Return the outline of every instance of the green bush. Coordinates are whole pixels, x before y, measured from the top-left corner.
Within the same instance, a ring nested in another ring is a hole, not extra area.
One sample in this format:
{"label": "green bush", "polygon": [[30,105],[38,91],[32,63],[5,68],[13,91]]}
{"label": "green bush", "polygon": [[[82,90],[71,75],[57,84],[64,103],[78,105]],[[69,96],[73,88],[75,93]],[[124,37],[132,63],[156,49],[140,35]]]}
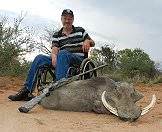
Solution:
{"label": "green bush", "polygon": [[117,66],[120,72],[124,75],[132,79],[137,77],[142,78],[147,78],[152,79],[156,76],[157,72],[157,71],[155,67],[154,61],[151,60],[148,54],[146,54],[143,50],[139,49],[125,49],[118,52],[117,61]]}
{"label": "green bush", "polygon": [[0,76],[8,75],[13,76],[17,76],[19,75],[24,76],[24,73],[26,73],[30,64],[31,63],[25,62],[27,61],[20,62],[20,57],[30,51],[32,51],[34,43],[33,36],[31,32],[29,32],[29,29],[25,27],[22,27],[20,26],[23,19],[23,17],[21,16],[17,18],[15,18],[13,22],[9,22],[7,18],[5,17],[0,17]]}
{"label": "green bush", "polygon": [[20,76],[24,78],[26,77],[28,71],[31,64],[31,62],[24,61],[23,63],[18,62],[8,67],[4,67],[0,68],[0,76]]}
{"label": "green bush", "polygon": [[162,83],[162,76],[159,76],[153,80],[153,84],[155,84]]}

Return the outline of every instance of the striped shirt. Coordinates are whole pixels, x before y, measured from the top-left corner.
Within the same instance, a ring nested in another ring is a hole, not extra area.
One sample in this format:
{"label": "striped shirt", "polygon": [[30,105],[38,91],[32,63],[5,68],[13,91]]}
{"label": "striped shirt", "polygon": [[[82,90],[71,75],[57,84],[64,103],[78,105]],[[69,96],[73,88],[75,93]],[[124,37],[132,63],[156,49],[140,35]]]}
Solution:
{"label": "striped shirt", "polygon": [[73,25],[72,29],[73,28],[72,32],[67,36],[66,35],[62,33],[63,28],[57,32],[54,33],[52,43],[52,47],[57,47],[61,49],[65,49],[73,53],[83,53],[82,48],[82,47],[84,40],[89,39],[90,39],[90,37],[86,31],[81,27],[74,27]]}

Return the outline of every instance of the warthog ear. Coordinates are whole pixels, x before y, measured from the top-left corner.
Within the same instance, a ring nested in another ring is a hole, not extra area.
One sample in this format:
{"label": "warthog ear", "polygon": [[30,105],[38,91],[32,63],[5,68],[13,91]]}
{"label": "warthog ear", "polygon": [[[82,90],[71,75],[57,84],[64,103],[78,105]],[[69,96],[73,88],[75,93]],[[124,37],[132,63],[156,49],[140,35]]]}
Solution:
{"label": "warthog ear", "polygon": [[135,89],[133,93],[131,93],[131,96],[134,101],[135,102],[136,102],[143,98],[144,97],[143,94],[136,90]]}

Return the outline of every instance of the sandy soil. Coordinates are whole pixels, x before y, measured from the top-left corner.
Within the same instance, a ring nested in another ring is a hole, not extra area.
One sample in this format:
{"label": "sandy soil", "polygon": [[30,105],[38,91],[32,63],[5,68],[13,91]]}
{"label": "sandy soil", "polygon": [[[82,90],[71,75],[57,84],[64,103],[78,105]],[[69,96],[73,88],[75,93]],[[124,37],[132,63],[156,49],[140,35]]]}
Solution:
{"label": "sandy soil", "polygon": [[120,132],[162,132],[162,84],[155,85],[151,86],[143,85],[137,85],[136,88],[143,93],[145,97],[141,100],[138,104],[142,106],[146,106],[149,102],[151,98],[152,94],[156,94],[157,98],[157,102],[154,108],[149,113],[145,115],[140,117],[137,121],[132,123],[119,120],[116,116],[112,115],[97,114],[93,113],[79,112],[55,111],[49,110],[44,109],[40,106],[35,107],[32,111],[26,114],[18,112],[17,108],[25,102],[13,102],[7,99],[8,95],[16,93],[16,90],[20,88],[23,83],[21,79],[15,78],[4,77],[0,77],[0,132]]}

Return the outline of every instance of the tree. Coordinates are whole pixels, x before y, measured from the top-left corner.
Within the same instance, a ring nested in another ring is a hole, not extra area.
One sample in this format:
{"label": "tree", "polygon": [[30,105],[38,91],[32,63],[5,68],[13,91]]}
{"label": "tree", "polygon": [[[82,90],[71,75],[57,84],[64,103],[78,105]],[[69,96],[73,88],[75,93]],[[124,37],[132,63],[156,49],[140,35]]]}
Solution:
{"label": "tree", "polygon": [[103,56],[101,54],[101,50],[95,48],[91,50],[90,53],[90,58],[98,65],[100,65],[104,63]]}
{"label": "tree", "polygon": [[152,78],[156,75],[156,71],[154,61],[151,60],[148,54],[147,54],[142,50],[137,48],[135,49],[126,49],[119,51],[118,50],[117,61],[118,62],[117,65],[120,71],[125,75],[131,78],[135,77],[136,76]]}
{"label": "tree", "polygon": [[50,48],[51,50],[51,43],[53,39],[53,35],[56,31],[60,30],[54,25],[49,25],[51,26],[46,27],[48,26],[44,27],[44,29],[41,35],[39,35],[39,39],[37,39],[37,43],[35,47],[37,49],[42,52],[46,54],[50,54],[49,55],[51,54]]}
{"label": "tree", "polygon": [[27,53],[28,52],[32,51],[32,50],[34,47],[35,42],[33,38],[33,34],[29,31],[29,28],[20,26],[24,18],[22,15],[17,18],[15,18],[13,23],[9,23],[8,19],[5,17],[1,17],[0,20],[0,73],[2,74],[6,72],[7,71],[12,70],[12,69],[16,64],[16,66],[21,65],[20,60],[19,62],[19,57]]}
{"label": "tree", "polygon": [[104,57],[104,61],[108,64],[109,69],[111,70],[115,69],[116,65],[116,55],[115,51],[111,48],[110,49],[109,45],[104,45],[106,46],[102,46],[101,49],[101,55]]}
{"label": "tree", "polygon": [[93,49],[93,51],[91,53],[91,58],[96,62],[99,64],[107,63],[108,65],[109,70],[111,70],[115,69],[116,58],[116,54],[114,50],[113,49],[108,46],[110,45],[105,45],[100,48],[102,49]]}

